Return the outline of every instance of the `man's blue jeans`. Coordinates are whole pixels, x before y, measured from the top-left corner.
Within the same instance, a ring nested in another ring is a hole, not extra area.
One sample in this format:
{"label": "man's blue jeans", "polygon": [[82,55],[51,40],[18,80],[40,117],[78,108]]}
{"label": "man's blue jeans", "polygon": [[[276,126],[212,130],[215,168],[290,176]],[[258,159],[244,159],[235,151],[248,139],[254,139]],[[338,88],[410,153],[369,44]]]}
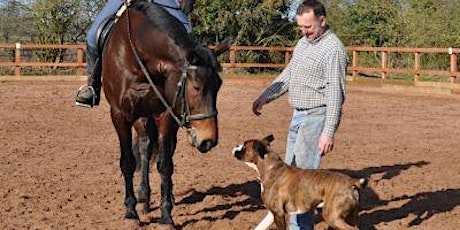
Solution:
{"label": "man's blue jeans", "polygon": [[[300,110],[294,109],[293,116],[289,129],[287,141],[285,161],[288,165],[292,165],[304,169],[315,169],[319,168],[321,157],[320,151],[318,147],[318,141],[324,127],[326,112],[326,107],[320,107],[306,110]],[[290,220],[290,230],[313,230],[314,226],[313,212],[309,212],[303,214],[291,215]]]}
{"label": "man's blue jeans", "polygon": [[96,48],[97,40],[96,42],[97,36],[97,31],[99,27],[107,18],[111,17],[116,14],[119,9],[124,2],[123,0],[109,0],[106,4],[98,14],[94,22],[90,28],[87,34],[87,45],[93,48]]}

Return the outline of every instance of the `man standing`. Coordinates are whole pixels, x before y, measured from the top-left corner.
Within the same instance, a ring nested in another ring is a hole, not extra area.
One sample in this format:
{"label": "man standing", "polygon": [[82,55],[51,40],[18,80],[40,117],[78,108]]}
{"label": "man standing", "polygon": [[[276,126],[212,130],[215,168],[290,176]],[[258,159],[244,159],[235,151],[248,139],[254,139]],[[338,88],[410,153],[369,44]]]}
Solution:
{"label": "man standing", "polygon": [[[340,122],[342,107],[345,97],[345,78],[347,62],[347,56],[345,48],[339,39],[328,27],[325,6],[317,0],[304,0],[299,6],[296,13],[296,21],[303,36],[296,44],[289,64],[282,72],[253,103],[253,113],[260,116],[262,106],[276,99],[285,93],[289,91],[289,101],[293,109],[293,115],[288,134],[286,150],[285,163],[304,169],[315,169],[319,168],[321,157],[332,150],[334,145],[334,136]],[[313,230],[314,222],[312,212],[298,215],[291,215],[290,230],[309,229]]]}

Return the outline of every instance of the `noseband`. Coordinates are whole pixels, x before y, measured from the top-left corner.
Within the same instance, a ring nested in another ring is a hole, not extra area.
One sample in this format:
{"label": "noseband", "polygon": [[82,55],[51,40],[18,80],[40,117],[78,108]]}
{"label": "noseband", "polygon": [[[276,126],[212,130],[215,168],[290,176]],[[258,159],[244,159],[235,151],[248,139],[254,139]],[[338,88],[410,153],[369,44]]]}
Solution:
{"label": "noseband", "polygon": [[175,115],[173,111],[173,107],[169,105],[157,87],[153,82],[135,47],[132,41],[130,27],[130,22],[129,18],[128,9],[126,11],[126,21],[127,25],[128,35],[130,46],[138,64],[139,64],[143,73],[149,82],[150,86],[154,91],[167,111],[180,127],[190,128],[190,121],[198,120],[202,120],[216,117],[218,113],[217,110],[213,110],[210,114],[191,114],[190,109],[189,103],[187,102],[186,91],[186,85],[188,74],[187,75],[188,70],[196,70],[199,66],[192,65],[187,61],[186,61],[182,70],[181,77],[177,85],[177,90],[173,101],[173,105],[175,105],[177,100],[180,100],[181,110],[180,119]]}

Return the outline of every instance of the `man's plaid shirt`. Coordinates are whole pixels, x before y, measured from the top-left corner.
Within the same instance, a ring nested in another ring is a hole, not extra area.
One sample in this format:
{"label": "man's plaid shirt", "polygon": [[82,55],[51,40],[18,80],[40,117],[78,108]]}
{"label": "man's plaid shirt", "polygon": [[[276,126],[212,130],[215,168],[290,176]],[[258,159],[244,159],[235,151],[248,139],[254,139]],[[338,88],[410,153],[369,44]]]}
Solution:
{"label": "man's plaid shirt", "polygon": [[304,37],[299,40],[294,49],[292,57],[289,64],[264,92],[261,96],[268,100],[268,102],[277,98],[289,91],[289,103],[296,109],[308,109],[326,106],[327,108],[325,126],[322,134],[333,137],[339,125],[341,114],[342,105],[345,99],[345,78],[347,62],[347,58],[346,49],[336,35],[329,29],[318,38],[310,42]]}

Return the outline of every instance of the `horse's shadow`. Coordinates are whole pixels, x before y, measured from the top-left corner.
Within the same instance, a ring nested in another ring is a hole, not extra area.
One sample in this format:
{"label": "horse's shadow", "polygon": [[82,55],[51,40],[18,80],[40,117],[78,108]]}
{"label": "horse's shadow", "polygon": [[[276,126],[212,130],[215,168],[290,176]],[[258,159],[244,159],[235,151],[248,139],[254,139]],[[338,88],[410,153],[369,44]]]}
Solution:
{"label": "horse's shadow", "polygon": [[[233,197],[245,196],[249,197],[241,201],[225,204],[217,205],[213,207],[206,208],[190,214],[193,215],[204,212],[212,212],[226,210],[226,212],[219,216],[209,216],[198,219],[189,219],[182,224],[176,227],[176,229],[181,229],[186,226],[201,220],[214,221],[220,219],[227,219],[231,220],[233,219],[242,212],[254,212],[261,209],[264,209],[260,196],[260,183],[254,179],[253,181],[249,181],[242,184],[234,184],[224,187],[213,187],[205,192],[199,192],[193,189],[184,193],[186,194],[191,193],[186,197],[185,197],[180,201],[175,204],[178,205],[185,204],[189,205],[201,202],[208,196],[213,196],[215,195]],[[233,210],[238,206],[238,211]]]}

